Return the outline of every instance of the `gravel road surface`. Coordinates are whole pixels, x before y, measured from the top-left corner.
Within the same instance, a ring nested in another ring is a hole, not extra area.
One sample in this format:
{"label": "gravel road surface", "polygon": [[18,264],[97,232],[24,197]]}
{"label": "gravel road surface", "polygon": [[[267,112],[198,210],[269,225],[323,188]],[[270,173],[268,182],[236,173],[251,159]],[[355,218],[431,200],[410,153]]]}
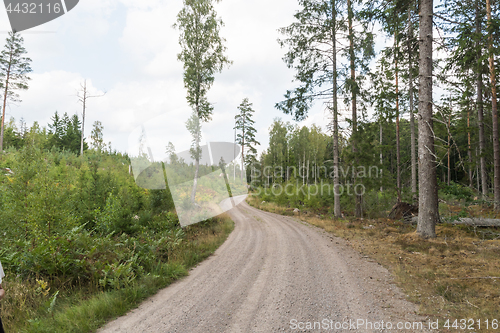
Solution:
{"label": "gravel road surface", "polygon": [[228,212],[235,222],[235,228],[225,243],[209,258],[190,271],[189,276],[167,287],[126,315],[111,322],[99,332],[256,332],[427,332],[428,323],[415,314],[417,309],[415,305],[404,300],[404,295],[392,282],[391,276],[386,269],[355,251],[343,240],[295,219],[261,211],[243,202]]}

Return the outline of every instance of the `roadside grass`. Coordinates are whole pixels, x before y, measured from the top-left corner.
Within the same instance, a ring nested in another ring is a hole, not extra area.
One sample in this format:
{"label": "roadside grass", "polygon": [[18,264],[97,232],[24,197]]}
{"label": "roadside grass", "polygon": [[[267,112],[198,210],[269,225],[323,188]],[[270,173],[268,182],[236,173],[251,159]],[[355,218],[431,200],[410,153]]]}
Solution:
{"label": "roadside grass", "polygon": [[44,281],[24,281],[6,278],[3,285],[6,290],[6,296],[0,303],[0,312],[7,332],[48,333],[93,332],[108,321],[119,316],[136,307],[145,299],[178,279],[187,275],[188,270],[209,256],[223,243],[234,228],[234,224],[227,214],[223,214],[216,218],[185,228],[186,237],[179,247],[175,249],[168,262],[159,262],[156,268],[151,272],[133,282],[128,287],[110,291],[104,291],[97,286],[71,287],[57,286],[58,294],[53,293],[49,288],[55,288]]}
{"label": "roadside grass", "polygon": [[[386,218],[370,219],[347,218],[335,220],[331,215],[321,214],[315,211],[302,208],[299,213],[294,213],[292,208],[283,207],[271,202],[262,203],[261,199],[250,195],[246,202],[257,208],[282,215],[294,216],[300,220],[307,222],[346,240],[357,251],[372,258],[387,268],[395,277],[395,281],[407,295],[407,299],[419,305],[421,315],[440,320],[441,332],[457,331],[453,328],[446,328],[442,326],[449,318],[451,326],[455,319],[468,319],[481,320],[483,327],[474,326],[474,331],[489,332],[498,332],[500,323],[497,329],[487,329],[483,326],[488,319],[490,323],[495,319],[500,322],[500,232],[499,228],[481,228],[469,226],[456,226],[449,224],[436,225],[437,238],[426,240],[420,238],[415,232],[417,226]],[[467,209],[475,216],[495,216],[489,207],[476,205]],[[442,207],[443,211],[457,212],[466,208]]]}

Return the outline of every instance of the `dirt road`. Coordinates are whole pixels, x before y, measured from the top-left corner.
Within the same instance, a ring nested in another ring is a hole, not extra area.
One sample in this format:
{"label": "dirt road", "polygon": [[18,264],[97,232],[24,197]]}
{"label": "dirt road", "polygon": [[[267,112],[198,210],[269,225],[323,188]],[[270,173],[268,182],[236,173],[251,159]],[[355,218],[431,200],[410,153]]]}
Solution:
{"label": "dirt road", "polygon": [[[331,236],[320,229],[310,226],[291,218],[260,211],[243,202],[229,212],[235,222],[235,230],[215,254],[192,270],[189,276],[173,284],[145,302],[138,308],[110,323],[99,332],[275,332],[283,331],[288,332],[365,332],[398,331],[406,325],[406,332],[425,332],[428,324],[415,315],[416,307],[403,299],[403,295],[391,282],[391,278],[387,270],[351,249],[343,240]],[[393,330],[387,330],[390,324]]]}

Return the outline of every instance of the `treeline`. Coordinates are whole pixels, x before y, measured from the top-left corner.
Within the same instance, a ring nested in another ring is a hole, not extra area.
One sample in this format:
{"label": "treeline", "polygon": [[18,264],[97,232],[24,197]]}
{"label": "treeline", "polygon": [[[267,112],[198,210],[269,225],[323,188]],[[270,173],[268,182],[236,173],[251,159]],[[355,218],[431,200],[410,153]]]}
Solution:
{"label": "treeline", "polygon": [[[51,118],[51,122],[42,128],[36,120],[32,126],[28,128],[25,121],[22,119],[17,123],[12,116],[5,124],[3,145],[6,150],[10,148],[14,150],[20,149],[28,144],[28,136],[31,141],[30,144],[34,144],[41,149],[56,149],[60,151],[72,152],[79,155],[81,153],[82,125],[80,118],[76,114],[69,116],[66,112],[62,116],[56,111]],[[111,152],[111,144],[107,145],[103,143],[103,127],[101,121],[96,121],[93,125],[91,135],[90,148],[101,151],[107,149]],[[83,151],[89,150],[89,145],[85,136],[83,139]]]}
{"label": "treeline", "polygon": [[[333,176],[332,149],[333,141],[330,133],[325,133],[316,125],[301,127],[276,118],[270,128],[269,148],[261,154],[259,161],[251,165],[247,171],[248,181],[264,200],[297,207],[305,205],[309,207],[331,211],[333,198]],[[356,194],[361,194],[362,200],[363,215],[373,217],[386,217],[386,212],[397,200],[398,191],[397,184],[397,154],[395,148],[395,138],[396,125],[394,121],[381,123],[367,121],[358,123],[358,130],[363,139],[358,146],[362,154],[354,155],[348,138],[340,136],[339,178],[340,185],[339,190],[343,213],[354,215]],[[441,170],[447,167],[447,149],[442,149],[438,151],[440,160],[438,172],[440,195],[444,198],[469,202],[475,199],[480,202],[480,194],[475,186],[469,187],[467,175],[458,155],[450,158],[452,168],[450,184],[448,181],[448,173]],[[400,123],[401,157],[402,200],[410,202],[414,200],[411,189],[410,124],[403,118]],[[436,126],[436,134],[446,138],[448,133],[445,127]],[[457,136],[464,135],[458,131],[454,132]],[[494,173],[491,165],[490,174]]]}

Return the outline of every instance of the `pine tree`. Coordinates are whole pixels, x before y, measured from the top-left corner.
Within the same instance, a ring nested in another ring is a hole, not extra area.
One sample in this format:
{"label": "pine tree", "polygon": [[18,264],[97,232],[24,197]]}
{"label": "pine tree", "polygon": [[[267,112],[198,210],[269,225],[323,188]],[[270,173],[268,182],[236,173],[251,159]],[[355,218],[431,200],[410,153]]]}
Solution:
{"label": "pine tree", "polygon": [[436,172],[436,164],[434,152],[433,114],[432,85],[432,76],[433,70],[432,66],[433,34],[433,0],[421,0],[420,5],[420,46],[419,51],[420,55],[419,60],[419,133],[418,146],[419,158],[419,211],[417,229],[417,233],[424,238],[436,238],[435,226],[439,220],[438,201],[438,194]]}
{"label": "pine tree", "polygon": [[[394,82],[393,89],[394,89],[393,96],[394,104],[393,111],[396,124],[396,184],[398,201],[401,201],[402,183],[401,166],[402,162],[401,153],[401,136],[400,119],[405,101],[404,99],[407,95],[410,115],[411,147],[410,157],[411,163],[411,189],[414,196],[416,196],[416,158],[415,135],[414,117],[413,113],[414,105],[413,99],[414,95],[413,88],[413,65],[414,54],[416,47],[415,43],[416,39],[413,32],[413,12],[414,0],[397,0],[388,3],[384,1],[377,2],[374,9],[370,12],[370,16],[380,22],[384,30],[394,41],[393,45],[383,50],[383,58],[390,58],[391,76]],[[402,84],[405,79],[408,83],[408,93],[404,96]],[[405,24],[407,25],[406,33],[404,28]]]}
{"label": "pine tree", "polygon": [[[364,74],[368,72],[368,63],[374,55],[373,42],[373,34],[368,31],[368,21],[360,21],[365,15],[356,9],[354,1],[347,0],[347,13],[349,46],[346,55],[349,61],[350,76],[346,80],[346,89],[350,94],[350,100],[352,116],[351,121],[352,132],[351,137],[351,142],[355,168],[359,162],[358,150],[357,145],[360,139],[357,132],[358,118],[358,110],[363,99],[367,99],[361,91],[362,84],[365,78]],[[357,194],[355,198],[356,204],[355,213],[357,217],[362,217],[363,212],[362,205],[362,196]],[[360,23],[358,29],[354,28],[356,23]],[[347,105],[349,101],[346,94],[345,101]],[[355,184],[357,179],[354,179]]]}
{"label": "pine tree", "polygon": [[485,154],[485,143],[484,124],[483,101],[483,75],[482,52],[481,46],[482,32],[481,8],[482,0],[475,0],[475,29],[476,57],[476,66],[474,67],[477,76],[476,83],[477,94],[476,95],[476,104],[478,121],[479,135],[479,144],[480,164],[481,184],[483,197],[485,200],[488,194],[487,175],[486,162],[484,154]]}
{"label": "pine tree", "polygon": [[486,0],[486,8],[488,24],[488,42],[489,60],[490,74],[491,94],[492,106],[493,140],[494,166],[494,179],[493,183],[494,195],[494,205],[496,210],[500,210],[500,145],[499,138],[498,117],[496,73],[496,67],[494,57],[493,35],[494,29],[494,24],[492,18],[491,0]]}
{"label": "pine tree", "polygon": [[338,121],[338,84],[339,74],[337,62],[337,55],[339,51],[337,44],[337,36],[341,30],[345,30],[338,18],[339,1],[298,0],[302,10],[295,14],[296,22],[279,30],[286,38],[278,41],[282,47],[288,46],[289,50],[283,59],[289,68],[294,68],[298,71],[294,78],[302,84],[296,89],[286,91],[285,100],[276,104],[277,109],[294,116],[295,120],[301,120],[306,118],[314,100],[323,100],[330,101],[328,107],[332,114],[333,146],[333,152],[334,214],[337,218],[341,217],[339,184],[339,144]]}
{"label": "pine tree", "polygon": [[3,50],[0,54],[0,87],[3,91],[3,101],[0,134],[0,154],[2,153],[3,149],[4,124],[5,118],[5,111],[8,100],[15,102],[20,102],[19,96],[16,91],[21,90],[27,90],[28,86],[27,82],[31,79],[26,75],[32,71],[30,65],[31,59],[24,56],[27,52],[22,45],[24,41],[22,37],[17,33],[13,32],[9,32],[9,36],[6,40],[6,43]]}
{"label": "pine tree", "polygon": [[[245,170],[250,170],[250,168],[245,168],[251,165],[252,162],[255,162],[255,156],[257,152],[255,146],[260,144],[255,138],[256,130],[254,127],[253,113],[255,112],[252,108],[252,103],[249,102],[248,98],[244,98],[242,102],[238,107],[239,113],[235,117],[235,129],[239,131],[236,137],[236,141],[241,147],[241,161],[242,165],[241,176],[242,183]],[[245,156],[245,151],[246,149],[249,155]]]}

